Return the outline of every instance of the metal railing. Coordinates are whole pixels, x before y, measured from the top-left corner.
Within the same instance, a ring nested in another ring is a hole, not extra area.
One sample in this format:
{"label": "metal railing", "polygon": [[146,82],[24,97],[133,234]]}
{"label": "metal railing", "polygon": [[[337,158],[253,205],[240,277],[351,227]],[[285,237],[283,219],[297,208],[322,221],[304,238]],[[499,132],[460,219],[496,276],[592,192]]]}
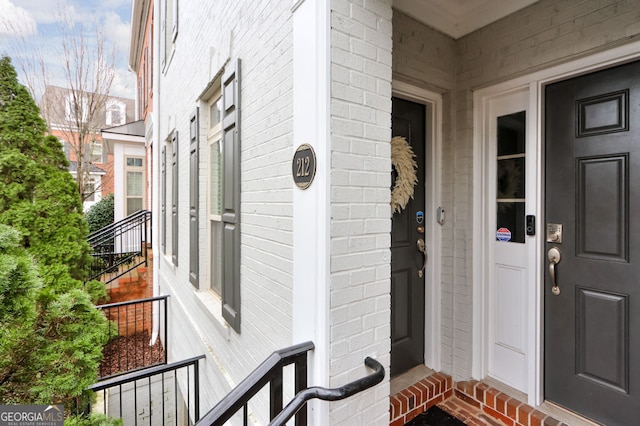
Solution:
{"label": "metal railing", "polygon": [[[370,357],[366,357],[364,362],[367,367],[374,370],[374,373],[349,383],[339,388],[335,388],[311,387],[298,392],[292,401],[274,418],[270,421],[269,426],[279,426],[284,425],[300,410],[305,406],[306,402],[312,399],[318,399],[328,401],[335,401],[345,399],[374,386],[382,381],[385,375],[384,368],[378,361]],[[300,424],[296,420],[296,425]]]}
{"label": "metal railing", "polygon": [[[106,317],[114,326],[107,337],[108,341],[103,350],[104,357],[99,370],[99,381],[115,376],[156,365],[166,364],[167,360],[166,350],[168,346],[167,335],[167,300],[169,295],[159,296],[131,301],[100,305],[96,307],[103,311]],[[159,328],[159,336],[153,336],[153,320],[154,316],[163,323]],[[150,342],[152,338],[156,338],[154,342]]]}
{"label": "metal railing", "polygon": [[87,412],[100,412],[110,417],[121,418],[125,426],[143,424],[153,425],[182,424],[190,424],[190,419],[198,420],[200,416],[199,360],[204,359],[204,354],[178,362],[153,367],[96,383],[87,389],[96,393],[96,402],[87,408]]}
{"label": "metal railing", "polygon": [[142,265],[146,266],[148,261],[147,250],[151,243],[151,211],[141,210],[117,222],[111,224],[90,234],[87,240],[92,249],[92,260],[89,270],[89,280],[99,279],[106,284],[111,282],[130,271]]}
{"label": "metal railing", "polygon": [[[199,421],[195,426],[222,426],[242,409],[244,426],[248,424],[248,402],[252,398],[269,383],[270,387],[269,394],[270,426],[278,426],[283,425],[295,415],[295,426],[307,426],[307,412],[306,401],[315,398],[331,401],[343,399],[369,388],[381,382],[384,377],[384,368],[379,362],[369,357],[365,358],[365,365],[375,370],[373,374],[336,389],[329,389],[318,387],[307,388],[307,353],[315,348],[313,342],[305,342],[273,353]],[[296,396],[292,400],[283,410],[283,367],[291,364],[295,364],[295,371],[294,375]]]}

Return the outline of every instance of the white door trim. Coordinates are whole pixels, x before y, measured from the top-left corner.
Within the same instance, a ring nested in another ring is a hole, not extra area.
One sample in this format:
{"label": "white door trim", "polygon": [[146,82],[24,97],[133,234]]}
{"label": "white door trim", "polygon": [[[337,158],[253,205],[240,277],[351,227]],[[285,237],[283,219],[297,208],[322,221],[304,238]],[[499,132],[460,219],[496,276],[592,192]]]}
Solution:
{"label": "white door trim", "polygon": [[425,210],[426,241],[429,257],[429,272],[425,278],[425,346],[424,351],[425,365],[434,370],[440,371],[441,367],[441,236],[441,227],[436,220],[437,210],[441,205],[441,194],[442,156],[441,152],[442,136],[442,97],[438,94],[403,82],[393,81],[392,85],[393,95],[405,99],[429,105],[431,113],[426,122],[431,125],[427,127],[427,136],[430,140],[429,149],[426,150],[425,164],[429,166],[427,171],[428,181],[432,184],[425,186],[425,197],[426,203]]}
{"label": "white door trim", "polygon": [[640,40],[588,56],[577,59],[486,88],[476,90],[474,94],[473,181],[473,211],[476,212],[473,217],[473,277],[472,374],[473,378],[480,380],[487,376],[487,364],[486,345],[488,333],[486,287],[487,260],[483,241],[485,219],[485,169],[486,160],[484,143],[486,108],[490,99],[519,88],[529,86],[532,117],[528,126],[528,137],[536,137],[537,172],[536,195],[538,200],[536,209],[537,231],[535,250],[536,280],[532,292],[534,309],[530,310],[527,321],[529,325],[527,339],[531,348],[528,364],[529,368],[527,397],[529,405],[538,406],[544,401],[543,376],[543,304],[542,299],[543,269],[540,263],[543,240],[542,235],[544,228],[542,213],[544,210],[542,184],[544,178],[543,171],[543,136],[542,132],[544,103],[543,94],[545,84],[640,58]]}

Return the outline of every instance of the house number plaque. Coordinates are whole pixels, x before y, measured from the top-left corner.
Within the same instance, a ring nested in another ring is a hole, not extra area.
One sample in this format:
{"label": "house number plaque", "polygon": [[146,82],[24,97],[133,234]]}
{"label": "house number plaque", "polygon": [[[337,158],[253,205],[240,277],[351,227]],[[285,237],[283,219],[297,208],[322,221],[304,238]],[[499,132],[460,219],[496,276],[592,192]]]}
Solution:
{"label": "house number plaque", "polygon": [[292,173],[293,179],[297,186],[303,190],[308,188],[311,184],[315,176],[316,170],[316,156],[312,147],[307,144],[302,144],[297,149],[294,155],[292,163]]}

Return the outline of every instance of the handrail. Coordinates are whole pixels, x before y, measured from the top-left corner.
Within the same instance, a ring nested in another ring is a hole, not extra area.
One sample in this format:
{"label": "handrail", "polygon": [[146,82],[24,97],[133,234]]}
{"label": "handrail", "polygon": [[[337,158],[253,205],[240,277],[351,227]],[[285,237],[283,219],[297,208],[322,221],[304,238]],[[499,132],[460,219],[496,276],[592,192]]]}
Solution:
{"label": "handrail", "polygon": [[[168,422],[175,423],[178,418],[178,371],[186,369],[187,376],[185,408],[187,418],[192,418],[197,421],[200,415],[200,384],[199,361],[205,358],[204,354],[177,362],[153,367],[106,380],[94,384],[86,389],[95,392],[102,392],[102,413],[112,416],[109,412],[110,407],[119,412],[119,418],[127,417],[125,424],[138,424],[138,420],[142,420],[148,418],[149,424],[164,424]],[[151,388],[153,378],[157,378],[163,389],[161,393],[153,392]],[[100,413],[100,407],[92,407],[91,401],[83,412],[88,413],[96,409]],[[173,409],[173,418],[169,419],[167,411]],[[106,396],[110,389],[115,389],[115,394]],[[111,398],[115,399],[113,404],[107,401]],[[126,400],[122,400],[124,393],[127,393]],[[191,390],[193,390],[193,399],[191,399]],[[193,410],[193,417],[191,417],[191,406]],[[165,383],[167,373],[170,375]],[[168,382],[173,381],[173,386]],[[131,387],[124,386],[132,384]]]}
{"label": "handrail", "polygon": [[[277,377],[279,372],[281,377],[282,367],[293,363],[300,362],[301,357],[306,357],[307,353],[315,348],[314,343],[309,341],[280,350],[274,352],[248,376],[240,383],[215,406],[205,415],[198,421],[197,425],[222,425],[234,415],[239,410],[257,393],[268,383]],[[306,360],[304,367],[306,370]],[[304,379],[306,382],[306,372]]]}
{"label": "handrail", "polygon": [[133,300],[107,304],[95,305],[99,309],[105,309],[124,306],[135,304],[139,304],[141,303],[158,301],[167,299],[171,296],[167,294],[146,298],[137,299]]}
{"label": "handrail", "polygon": [[304,405],[309,399],[319,399],[327,401],[332,401],[341,400],[372,387],[381,382],[385,375],[384,367],[376,360],[370,357],[366,357],[364,361],[365,365],[374,371],[374,373],[349,383],[338,388],[311,387],[298,392],[294,398],[287,405],[269,424],[269,426],[278,426],[283,425],[295,415]]}
{"label": "handrail", "polygon": [[147,216],[151,214],[151,212],[147,210],[140,210],[137,212],[133,213],[126,217],[116,222],[114,222],[104,227],[89,234],[87,238],[88,241],[92,241],[97,239],[104,234],[108,234],[112,233],[114,229],[121,227],[127,223],[135,221],[139,219],[143,216]]}
{"label": "handrail", "polygon": [[152,238],[152,216],[149,210],[140,210],[118,221],[108,225],[88,235],[87,240],[92,250],[90,254],[93,260],[88,266],[88,280],[98,279],[107,284],[134,269],[140,266],[148,264],[148,251]]}
{"label": "handrail", "polygon": [[197,361],[206,358],[204,354],[197,356],[180,361],[148,368],[95,383],[86,389],[94,392],[126,384],[131,382],[174,370],[191,365],[197,365]]}

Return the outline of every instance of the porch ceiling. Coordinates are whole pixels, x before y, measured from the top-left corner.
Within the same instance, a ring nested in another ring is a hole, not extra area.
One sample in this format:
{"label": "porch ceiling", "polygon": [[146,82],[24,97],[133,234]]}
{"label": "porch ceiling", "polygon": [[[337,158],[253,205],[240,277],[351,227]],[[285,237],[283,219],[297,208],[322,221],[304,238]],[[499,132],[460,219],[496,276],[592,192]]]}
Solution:
{"label": "porch ceiling", "polygon": [[459,38],[536,2],[539,0],[394,0],[392,4],[395,8],[419,21],[448,35],[455,39]]}

